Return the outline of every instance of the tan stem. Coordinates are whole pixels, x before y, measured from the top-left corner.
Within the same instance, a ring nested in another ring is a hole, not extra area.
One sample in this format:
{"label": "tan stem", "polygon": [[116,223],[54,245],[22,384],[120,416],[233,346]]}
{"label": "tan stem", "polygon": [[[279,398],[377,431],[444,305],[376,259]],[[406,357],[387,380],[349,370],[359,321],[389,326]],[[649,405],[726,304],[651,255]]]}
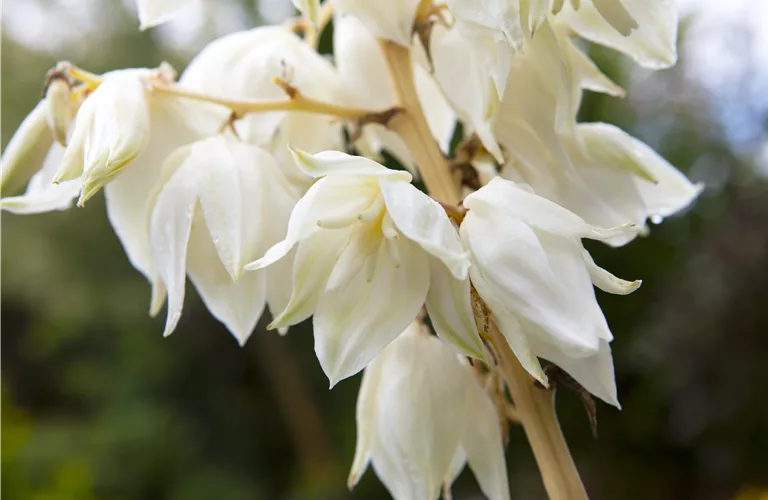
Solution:
{"label": "tan stem", "polygon": [[512,351],[503,335],[493,321],[489,321],[486,331],[499,357],[498,361],[503,371],[515,405],[516,414],[523,427],[536,459],[546,491],[551,500],[584,500],[588,497],[557,420],[554,402],[554,391],[539,387],[533,378],[522,366]]}
{"label": "tan stem", "polygon": [[297,89],[276,77],[274,81],[286,91],[287,98],[283,99],[238,100],[208,94],[182,88],[174,84],[166,84],[153,82],[151,90],[176,96],[220,105],[228,108],[239,116],[255,112],[278,111],[299,111],[331,115],[346,119],[357,119],[365,116],[384,112],[380,110],[350,107],[321,101],[305,96]]}
{"label": "tan stem", "polygon": [[454,178],[450,167],[432,134],[421,106],[415,87],[410,49],[387,40],[380,40],[380,46],[387,61],[393,88],[396,94],[398,105],[403,111],[392,118],[388,126],[402,137],[412,154],[424,181],[431,195],[439,201],[449,205],[458,205],[460,198],[459,184]]}
{"label": "tan stem", "polygon": [[[499,361],[514,401],[517,414],[523,426],[539,467],[547,493],[552,500],[580,500],[588,498],[559,426],[554,407],[553,392],[537,387],[533,379],[520,364],[503,336],[493,321],[483,321],[487,326],[487,333],[499,356]],[[414,82],[410,49],[385,40],[379,40],[380,45],[386,59],[399,106],[404,111],[394,117],[387,125],[401,136],[409,148],[431,196],[448,205],[458,205],[460,198],[460,190],[449,164],[432,135],[419,101]]]}

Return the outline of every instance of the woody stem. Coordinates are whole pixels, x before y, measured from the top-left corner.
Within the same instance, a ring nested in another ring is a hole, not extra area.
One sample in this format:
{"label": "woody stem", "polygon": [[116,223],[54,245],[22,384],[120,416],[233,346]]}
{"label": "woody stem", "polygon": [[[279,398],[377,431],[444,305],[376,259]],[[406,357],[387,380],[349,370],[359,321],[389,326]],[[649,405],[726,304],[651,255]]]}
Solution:
{"label": "woody stem", "polygon": [[[487,334],[498,355],[498,361],[506,379],[521,423],[534,453],[549,498],[553,500],[582,500],[588,498],[558,423],[555,411],[552,391],[538,388],[534,380],[520,364],[503,335],[493,321],[480,321],[489,325]],[[417,95],[414,82],[410,49],[385,40],[379,40],[380,45],[388,65],[392,84],[401,110],[387,125],[400,135],[409,147],[431,196],[444,204],[456,206],[460,201],[460,187],[449,164],[432,135]]]}

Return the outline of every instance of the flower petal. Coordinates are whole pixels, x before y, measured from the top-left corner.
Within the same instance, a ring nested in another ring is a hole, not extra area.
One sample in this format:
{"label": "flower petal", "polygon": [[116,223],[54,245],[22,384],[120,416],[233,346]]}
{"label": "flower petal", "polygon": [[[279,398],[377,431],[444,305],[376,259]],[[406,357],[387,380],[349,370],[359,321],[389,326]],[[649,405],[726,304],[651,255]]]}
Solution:
{"label": "flower petal", "polygon": [[363,157],[350,155],[339,151],[326,151],[313,155],[294,149],[293,155],[300,169],[309,176],[317,178],[333,174],[358,175],[367,175],[396,178],[410,182],[412,177],[409,173],[390,169],[372,160]]}
{"label": "flower petal", "polygon": [[3,195],[12,194],[21,186],[38,170],[42,167],[53,143],[53,138],[48,127],[46,119],[46,100],[41,100],[22,122],[9,141],[3,151],[2,162],[0,169],[0,191]]}
{"label": "flower petal", "polygon": [[531,226],[541,230],[575,238],[586,238],[602,240],[625,234],[634,234],[634,228],[630,225],[622,226],[609,229],[599,228],[586,223],[582,218],[554,202],[533,193],[510,181],[499,178],[494,178],[485,186],[465,199],[463,203],[466,208],[472,210],[485,204],[503,212],[509,217],[524,221]]}
{"label": "flower petal", "polygon": [[378,389],[381,378],[381,370],[384,360],[388,356],[387,352],[383,352],[377,356],[363,372],[356,405],[356,417],[357,437],[354,457],[347,483],[350,490],[356,486],[371,461],[371,447],[376,438],[375,434],[378,426],[376,422]]}
{"label": "flower petal", "polygon": [[594,285],[605,292],[620,295],[626,295],[631,293],[638,289],[642,284],[642,280],[636,280],[631,282],[618,278],[606,270],[600,267],[596,264],[587,250],[583,248],[582,253],[585,264],[586,263],[589,274]]}
{"label": "flower petal", "polygon": [[186,175],[184,171],[178,169],[157,196],[150,218],[149,229],[149,238],[159,273],[167,289],[168,297],[168,310],[164,335],[169,336],[176,327],[181,315],[185,294],[187,250],[197,200],[194,179]]}
{"label": "flower petal", "polygon": [[485,360],[484,347],[475,323],[470,294],[470,279],[458,280],[436,259],[430,257],[430,286],[426,301],[427,312],[438,337],[462,355]]}
{"label": "flower petal", "polygon": [[[542,336],[576,355],[588,355],[597,349],[598,338],[603,330],[602,324],[595,322],[592,314],[585,314],[584,305],[595,301],[591,282],[583,262],[578,241],[556,236],[538,234],[525,223],[494,214],[479,214],[472,210],[466,216],[461,227],[462,237],[472,253],[473,265],[470,271],[475,287],[494,313],[504,320],[506,310],[536,326],[536,331],[524,326],[525,334]],[[575,252],[575,261],[570,254],[571,250]],[[578,268],[574,263],[581,266],[581,277]],[[580,294],[588,294],[584,299]]]}
{"label": "flower petal", "polygon": [[532,347],[538,356],[552,362],[564,370],[589,392],[606,402],[620,409],[621,407],[618,401],[613,362],[609,343],[605,340],[600,340],[599,348],[593,355],[585,357],[571,357],[557,348],[532,338]]}
{"label": "flower petal", "polygon": [[71,207],[80,190],[80,180],[76,179],[52,185],[51,179],[58,168],[64,151],[63,147],[56,143],[51,147],[40,171],[33,175],[29,182],[26,191],[23,195],[0,199],[0,208],[16,214],[28,214],[39,213],[56,210],[63,210]]}
{"label": "flower petal", "polygon": [[396,262],[383,241],[377,254],[370,255],[370,259],[377,259],[371,281],[367,280],[366,272],[360,272],[346,286],[324,291],[319,298],[314,318],[315,350],[321,365],[332,385],[360,371],[387,345],[403,331],[416,316],[424,303],[429,285],[429,270],[426,253],[409,240],[400,239],[397,243],[401,263]]}
{"label": "flower petal", "polygon": [[410,183],[386,178],[381,178],[379,182],[388,213],[397,228],[404,236],[420,245],[425,250],[439,259],[444,263],[457,279],[465,279],[470,264],[467,252],[463,248],[456,229],[440,204],[420,191]]}
{"label": "flower petal", "polygon": [[198,210],[197,219],[193,225],[187,252],[187,271],[207,308],[218,320],[222,322],[237,340],[242,347],[253,331],[264,309],[266,301],[266,270],[246,274],[235,282],[220,260],[218,252],[211,238],[211,234]]}
{"label": "flower petal", "polygon": [[462,445],[467,457],[467,461],[474,474],[483,493],[490,500],[509,500],[509,484],[503,446],[503,439],[497,411],[487,394],[474,377],[472,373],[468,373],[469,377],[467,383],[472,385],[471,389],[467,391],[469,401],[467,403],[472,412],[463,438]]}
{"label": "flower petal", "polygon": [[138,13],[140,24],[140,29],[144,30],[163,23],[171,19],[184,9],[194,3],[194,0],[137,0]]}
{"label": "flower petal", "polygon": [[284,310],[280,311],[270,325],[270,329],[294,325],[304,320],[314,313],[321,295],[341,253],[350,238],[351,229],[344,229],[320,231],[313,234],[299,243],[293,263],[292,290],[290,298]]}
{"label": "flower petal", "polygon": [[[622,34],[604,18],[593,3],[594,2],[582,2],[582,6],[576,11],[568,4],[555,19],[565,24],[583,38],[625,53],[642,66],[651,69],[662,69],[674,65],[677,60],[676,44],[678,17],[675,2],[671,0],[621,0],[626,12],[637,22],[638,28],[626,37]],[[617,0],[609,0],[617,4]]]}

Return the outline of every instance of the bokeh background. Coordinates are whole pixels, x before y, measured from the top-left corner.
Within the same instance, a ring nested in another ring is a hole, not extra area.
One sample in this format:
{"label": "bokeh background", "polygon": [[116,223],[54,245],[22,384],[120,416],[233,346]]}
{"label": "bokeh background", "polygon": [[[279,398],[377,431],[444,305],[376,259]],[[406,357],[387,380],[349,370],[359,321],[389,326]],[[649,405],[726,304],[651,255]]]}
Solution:
{"label": "bokeh background", "polygon": [[[2,215],[2,496],[9,499],[261,499],[387,498],[386,492],[370,470],[353,494],[344,485],[355,442],[354,409],[359,375],[330,390],[313,354],[311,331],[306,324],[282,338],[260,327],[243,349],[206,311],[191,286],[178,332],[166,340],[161,336],[163,318],[148,318],[149,287],[129,264],[106,219],[101,197],[82,208],[36,216]],[[630,91],[624,100],[589,94],[581,112],[583,120],[614,122],[645,140],[706,189],[692,209],[653,228],[650,235],[616,251],[597,244],[589,247],[600,264],[625,278],[643,278],[643,288],[626,298],[598,294],[614,334],[616,373],[623,412],[599,403],[599,440],[593,440],[581,403],[571,393],[558,394],[559,417],[592,499],[764,499],[768,497],[768,108],[768,2],[689,0],[681,3],[680,63],[673,69],[655,73],[643,71],[609,50],[590,46],[590,53],[607,73]],[[3,145],[40,96],[45,71],[63,58],[95,72],[124,67],[155,66],[166,59],[180,70],[205,43],[220,35],[291,15],[288,0],[208,0],[175,23],[139,33],[132,1],[5,0],[2,22],[2,141]],[[522,431],[513,427],[507,454],[513,498],[544,499],[544,491]],[[464,472],[454,489],[455,499],[480,498],[472,475]]]}

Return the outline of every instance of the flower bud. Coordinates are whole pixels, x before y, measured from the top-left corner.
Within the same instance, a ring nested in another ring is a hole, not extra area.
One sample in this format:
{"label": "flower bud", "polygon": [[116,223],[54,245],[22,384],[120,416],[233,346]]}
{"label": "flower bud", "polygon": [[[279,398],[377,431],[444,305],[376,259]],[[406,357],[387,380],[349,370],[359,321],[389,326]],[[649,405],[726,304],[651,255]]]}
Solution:
{"label": "flower bud", "polygon": [[32,175],[42,167],[43,161],[51,147],[53,140],[46,121],[47,104],[45,98],[36,106],[24,120],[11,138],[3,152],[1,170],[0,190],[4,195],[9,194],[21,187]]}
{"label": "flower bud", "polygon": [[114,178],[122,168],[138,156],[145,148],[149,138],[149,115],[146,102],[144,85],[141,79],[141,70],[122,70],[105,75],[103,83],[83,102],[76,116],[75,127],[60,168],[53,180],[54,183],[73,179],[82,175],[82,191],[77,205],[81,206],[105,184]]}
{"label": "flower bud", "polygon": [[46,119],[50,130],[55,140],[60,144],[66,147],[69,128],[73,117],[73,110],[71,88],[68,82],[62,78],[54,78],[50,83],[46,91]]}
{"label": "flower bud", "polygon": [[357,401],[357,446],[348,482],[350,488],[356,485],[369,463],[394,498],[423,499],[436,499],[443,488],[447,490],[466,462],[471,467],[484,494],[492,500],[509,499],[501,430],[494,405],[479,383],[471,368],[437,338],[430,335],[423,324],[414,322],[371,363],[364,373]]}

